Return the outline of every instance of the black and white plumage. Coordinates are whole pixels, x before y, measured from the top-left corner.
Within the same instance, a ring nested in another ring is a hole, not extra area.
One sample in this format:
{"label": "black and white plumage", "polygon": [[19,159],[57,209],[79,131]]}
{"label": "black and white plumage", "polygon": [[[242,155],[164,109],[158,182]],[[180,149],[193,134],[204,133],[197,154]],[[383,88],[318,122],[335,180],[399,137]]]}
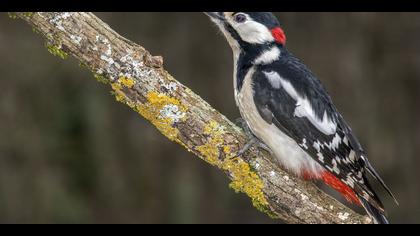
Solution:
{"label": "black and white plumage", "polygon": [[234,77],[235,99],[243,118],[254,135],[269,147],[283,167],[299,176],[322,180],[339,191],[349,200],[363,205],[367,211],[377,223],[387,223],[384,213],[384,206],[369,184],[366,173],[370,174],[383,185],[386,190],[392,195],[388,188],[370,164],[362,147],[334,105],[331,99],[320,82],[309,69],[285,48],[285,42],[286,38],[275,16],[267,12],[208,12],[207,14],[220,28],[233,50],[234,62]]}

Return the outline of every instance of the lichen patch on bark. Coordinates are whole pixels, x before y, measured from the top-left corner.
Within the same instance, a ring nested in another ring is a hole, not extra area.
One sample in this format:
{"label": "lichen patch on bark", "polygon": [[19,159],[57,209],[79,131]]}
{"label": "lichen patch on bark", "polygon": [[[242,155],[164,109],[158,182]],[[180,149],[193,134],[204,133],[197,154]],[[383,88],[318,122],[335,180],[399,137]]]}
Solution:
{"label": "lichen patch on bark", "polygon": [[242,192],[248,195],[252,200],[253,204],[261,210],[267,210],[268,204],[263,192],[264,184],[260,177],[252,170],[248,163],[237,157],[235,157],[235,153],[231,152],[232,148],[228,145],[226,145],[224,136],[225,134],[225,128],[216,121],[212,120],[204,127],[203,132],[207,136],[207,142],[200,146],[196,147],[196,150],[202,155],[204,160],[213,165],[229,173],[229,175],[232,181],[229,186],[237,192]]}

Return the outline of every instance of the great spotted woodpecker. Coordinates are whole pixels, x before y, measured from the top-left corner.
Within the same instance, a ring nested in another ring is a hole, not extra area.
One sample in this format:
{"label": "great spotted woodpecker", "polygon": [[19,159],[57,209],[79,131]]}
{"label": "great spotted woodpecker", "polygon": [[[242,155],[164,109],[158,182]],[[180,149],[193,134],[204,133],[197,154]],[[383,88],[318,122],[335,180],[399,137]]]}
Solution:
{"label": "great spotted woodpecker", "polygon": [[224,34],[233,51],[234,63],[234,86],[236,103],[240,110],[241,115],[253,136],[268,147],[284,168],[297,175],[306,179],[320,179],[339,192],[349,201],[363,206],[376,223],[388,223],[383,205],[381,201],[370,185],[367,178],[367,172],[383,186],[390,195],[395,198],[368,160],[365,152],[347,124],[334,105],[322,84],[306,66],[286,49],[286,37],[277,19],[271,12],[205,12]]}

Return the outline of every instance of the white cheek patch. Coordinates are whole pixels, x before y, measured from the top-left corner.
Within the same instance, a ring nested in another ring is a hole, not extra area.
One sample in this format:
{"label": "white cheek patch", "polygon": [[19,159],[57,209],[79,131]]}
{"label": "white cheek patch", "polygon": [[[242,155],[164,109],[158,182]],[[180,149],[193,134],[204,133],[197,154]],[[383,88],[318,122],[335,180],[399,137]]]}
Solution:
{"label": "white cheek patch", "polygon": [[248,15],[244,14],[247,16],[247,21],[243,23],[238,23],[236,22],[230,17],[227,18],[230,24],[237,32],[243,41],[244,41],[251,44],[263,44],[268,42],[272,42],[275,40],[271,32],[267,27],[262,24],[255,21]]}
{"label": "white cheek patch", "polygon": [[249,21],[240,25],[236,28],[238,33],[243,40],[251,44],[263,44],[269,42],[273,42],[274,38],[268,28],[262,24],[253,21]]}
{"label": "white cheek patch", "polygon": [[[299,95],[296,90],[290,82],[284,79],[276,72],[264,72],[271,84],[274,86],[282,87],[296,102],[296,107],[294,113],[295,117],[305,117],[309,120],[311,124],[315,126],[318,130],[327,135],[331,135],[336,132],[337,124],[330,119],[325,111],[322,119],[318,118],[309,101],[309,100]],[[280,85],[277,84],[279,80]],[[271,82],[275,80],[275,83]]]}

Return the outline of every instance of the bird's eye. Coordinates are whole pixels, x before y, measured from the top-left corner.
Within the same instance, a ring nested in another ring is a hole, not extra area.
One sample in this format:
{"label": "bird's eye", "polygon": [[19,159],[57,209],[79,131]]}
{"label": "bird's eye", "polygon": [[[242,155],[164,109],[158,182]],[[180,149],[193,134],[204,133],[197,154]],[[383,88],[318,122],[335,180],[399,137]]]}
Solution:
{"label": "bird's eye", "polygon": [[244,14],[238,13],[240,14],[236,14],[234,17],[235,22],[240,23],[241,23],[245,22],[247,18],[245,14]]}

